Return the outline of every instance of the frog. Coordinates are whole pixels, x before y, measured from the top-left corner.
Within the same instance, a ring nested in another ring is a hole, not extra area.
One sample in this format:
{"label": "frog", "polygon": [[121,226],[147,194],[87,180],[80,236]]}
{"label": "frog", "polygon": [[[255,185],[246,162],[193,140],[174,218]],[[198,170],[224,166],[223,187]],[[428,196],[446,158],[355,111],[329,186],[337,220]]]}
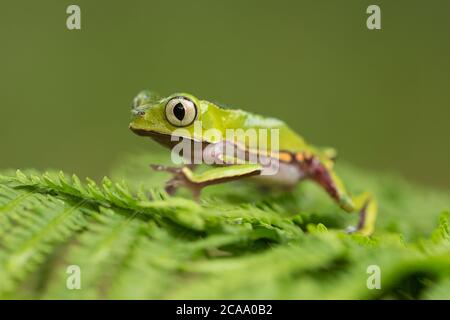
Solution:
{"label": "frog", "polygon": [[[166,182],[165,189],[169,194],[174,194],[179,187],[186,188],[191,191],[195,198],[199,199],[201,191],[206,187],[238,180],[250,179],[262,185],[269,185],[273,188],[292,189],[299,183],[306,180],[313,181],[322,188],[337,205],[346,212],[360,214],[357,225],[346,228],[347,233],[356,233],[366,236],[373,235],[377,214],[377,202],[371,191],[355,195],[350,194],[334,168],[337,153],[335,149],[327,147],[318,147],[308,142],[281,120],[260,115],[237,108],[230,108],[214,102],[200,99],[191,94],[182,92],[163,97],[154,91],[143,90],[132,101],[130,130],[140,136],[149,137],[161,145],[173,149],[181,139],[191,142],[206,158],[214,160],[206,171],[196,172],[196,164],[192,162],[192,154],[182,158],[191,158],[180,166],[170,167],[151,163],[152,168],[157,171],[169,172],[173,177]],[[253,129],[259,134],[266,131],[267,140],[265,146],[277,145],[276,151],[262,151],[249,144],[247,139],[229,139],[226,133],[230,130],[243,131]],[[199,122],[203,130],[213,129],[216,134],[207,136],[198,132]],[[249,155],[256,155],[259,151],[260,155],[256,161],[249,161]],[[276,163],[275,173],[267,173]],[[232,153],[224,152],[231,149]]]}

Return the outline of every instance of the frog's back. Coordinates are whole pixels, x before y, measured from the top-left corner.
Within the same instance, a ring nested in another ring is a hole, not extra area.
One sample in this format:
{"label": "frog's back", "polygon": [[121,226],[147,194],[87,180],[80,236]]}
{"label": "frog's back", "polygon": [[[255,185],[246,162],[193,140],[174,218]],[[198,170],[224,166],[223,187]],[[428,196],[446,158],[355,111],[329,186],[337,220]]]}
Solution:
{"label": "frog's back", "polygon": [[[210,123],[210,125],[221,129],[241,129],[246,130],[250,129],[261,130],[267,130],[266,134],[270,141],[275,140],[278,133],[278,142],[279,150],[292,152],[293,153],[305,151],[305,150],[312,151],[310,146],[306,143],[304,139],[293,130],[283,121],[272,117],[266,117],[239,109],[224,108],[212,103],[204,101],[207,105],[208,112],[204,113],[210,116],[213,115],[214,120],[214,124]],[[212,121],[211,116],[205,120]]]}

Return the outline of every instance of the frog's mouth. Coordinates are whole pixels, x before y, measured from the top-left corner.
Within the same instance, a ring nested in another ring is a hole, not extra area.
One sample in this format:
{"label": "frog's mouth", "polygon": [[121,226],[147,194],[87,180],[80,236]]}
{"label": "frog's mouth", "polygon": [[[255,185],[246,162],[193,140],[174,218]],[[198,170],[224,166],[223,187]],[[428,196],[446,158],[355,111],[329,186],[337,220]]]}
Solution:
{"label": "frog's mouth", "polygon": [[151,137],[160,136],[170,137],[169,135],[149,130],[134,128],[134,127],[130,125],[129,127],[131,131],[140,136],[147,136]]}
{"label": "frog's mouth", "polygon": [[[129,128],[136,134],[140,136],[150,137],[151,139],[164,146],[169,148],[173,148],[175,146],[180,143],[180,139],[186,139],[188,138],[183,137],[179,137],[179,139],[174,139],[172,138],[177,136],[175,136],[161,133],[149,130],[135,128],[131,126]],[[192,144],[201,143],[192,139],[189,139],[189,140],[194,143]]]}
{"label": "frog's mouth", "polygon": [[144,136],[152,138],[154,140],[160,144],[169,147],[173,147],[176,143],[178,141],[171,141],[171,136],[167,134],[163,134],[158,132],[147,130],[135,128],[134,129],[131,125],[130,128],[132,132],[140,136]]}

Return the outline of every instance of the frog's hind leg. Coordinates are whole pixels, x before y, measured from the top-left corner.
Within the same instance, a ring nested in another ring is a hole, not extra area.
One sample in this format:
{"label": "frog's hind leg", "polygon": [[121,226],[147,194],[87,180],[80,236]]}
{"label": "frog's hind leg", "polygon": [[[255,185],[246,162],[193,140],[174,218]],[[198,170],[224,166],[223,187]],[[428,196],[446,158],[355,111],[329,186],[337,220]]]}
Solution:
{"label": "frog's hind leg", "polygon": [[350,213],[355,212],[359,212],[359,221],[356,227],[350,227],[346,230],[351,233],[356,232],[365,235],[371,235],[374,231],[377,213],[377,202],[371,194],[366,192],[354,197],[349,195],[340,179],[333,171],[329,169],[316,158],[306,159],[306,160],[303,164],[304,169],[308,171],[308,177],[316,182],[325,189],[328,194],[336,201],[343,210]]}

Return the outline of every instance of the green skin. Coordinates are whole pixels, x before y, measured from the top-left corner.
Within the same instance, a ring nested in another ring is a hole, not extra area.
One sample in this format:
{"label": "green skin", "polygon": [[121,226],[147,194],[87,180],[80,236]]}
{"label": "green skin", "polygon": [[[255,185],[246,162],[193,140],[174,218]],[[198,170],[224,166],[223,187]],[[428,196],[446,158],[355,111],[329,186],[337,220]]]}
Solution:
{"label": "green skin", "polygon": [[[210,152],[211,156],[222,160],[224,165],[211,167],[207,172],[195,173],[192,165],[179,168],[167,167],[156,165],[152,166],[155,170],[166,171],[173,173],[173,178],[167,182],[166,190],[171,193],[181,186],[189,188],[197,198],[201,189],[209,185],[251,177],[260,176],[255,180],[262,183],[290,187],[305,179],[310,179],[318,183],[337,203],[341,208],[348,212],[359,212],[360,218],[357,227],[349,228],[348,232],[356,232],[366,235],[373,234],[377,211],[377,203],[369,193],[364,193],[356,197],[350,196],[339,178],[333,170],[335,151],[331,149],[318,148],[306,143],[303,138],[278,119],[268,118],[237,109],[225,109],[211,102],[198,99],[192,95],[185,93],[179,93],[163,98],[151,91],[141,91],[134,100],[132,110],[133,118],[129,127],[135,133],[142,136],[148,136],[169,147],[174,145],[170,141],[176,131],[178,138],[188,138],[203,145],[223,147],[226,142],[225,129],[279,129],[279,155],[270,155],[276,157],[280,164],[279,173],[273,176],[264,176],[260,174],[264,169],[263,165],[252,163],[236,164],[235,159],[227,159],[215,150]],[[191,101],[196,108],[184,108],[186,114],[177,115],[181,118],[188,118],[188,110],[196,109],[195,113],[191,112],[194,121],[181,125],[174,125],[166,114],[172,115],[173,112],[167,110],[170,101],[179,98]],[[210,137],[203,135],[198,135],[193,126],[197,121],[201,121],[202,130],[214,129],[222,135]],[[234,146],[252,153],[245,142]],[[271,137],[268,133],[268,147],[271,143]],[[179,132],[180,126],[184,129],[185,134]]]}

